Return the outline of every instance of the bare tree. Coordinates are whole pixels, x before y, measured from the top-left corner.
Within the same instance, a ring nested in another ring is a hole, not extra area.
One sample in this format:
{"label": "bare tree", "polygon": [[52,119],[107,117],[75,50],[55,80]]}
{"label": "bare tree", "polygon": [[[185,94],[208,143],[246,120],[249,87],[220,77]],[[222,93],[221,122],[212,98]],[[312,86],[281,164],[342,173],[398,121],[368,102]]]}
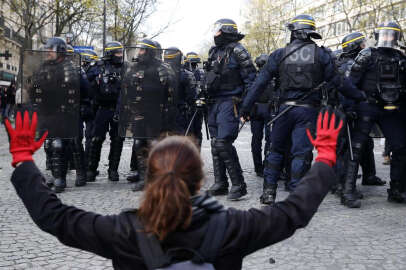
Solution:
{"label": "bare tree", "polygon": [[54,14],[54,10],[49,8],[49,6],[47,6],[47,2],[42,1],[30,0],[4,0],[5,5],[13,12],[9,12],[9,16],[6,15],[5,19],[18,27],[17,33],[21,33],[25,35],[24,36],[23,49],[33,49],[33,37],[40,32],[40,30],[50,23],[51,19]]}

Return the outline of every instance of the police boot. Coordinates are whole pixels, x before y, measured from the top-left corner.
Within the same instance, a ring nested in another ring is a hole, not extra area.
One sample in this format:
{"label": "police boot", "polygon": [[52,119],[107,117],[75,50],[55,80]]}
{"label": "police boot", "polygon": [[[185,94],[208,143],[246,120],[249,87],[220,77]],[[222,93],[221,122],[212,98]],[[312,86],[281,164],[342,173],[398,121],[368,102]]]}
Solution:
{"label": "police boot", "polygon": [[269,205],[274,203],[276,198],[277,185],[276,184],[272,184],[266,183],[264,180],[263,189],[263,193],[260,197],[260,201],[262,204],[266,204]]}
{"label": "police boot", "polygon": [[50,154],[51,150],[51,141],[53,140],[47,139],[46,139],[44,143],[44,149],[46,156],[46,170],[51,170],[51,152]]}
{"label": "police boot", "polygon": [[211,142],[211,148],[213,163],[214,179],[214,183],[209,189],[209,193],[213,196],[227,195],[229,191],[228,190],[229,185],[227,179],[226,172],[226,168],[224,163],[221,159],[219,155],[215,145],[215,140],[217,139],[212,139]]}
{"label": "police boot", "polygon": [[227,198],[229,200],[236,200],[242,197],[247,194],[246,184],[245,184],[242,172],[237,153],[232,143],[226,140],[216,140],[216,147],[220,155],[220,158],[223,160],[231,181],[232,185]]}
{"label": "police boot", "polygon": [[406,182],[406,170],[405,166],[406,162],[406,148],[401,150],[395,151],[392,154],[392,158],[390,172],[391,181],[390,182],[390,189],[387,190],[388,194],[388,201],[391,202],[402,203],[406,203],[406,183],[402,183],[401,179]]}
{"label": "police boot", "polygon": [[359,200],[359,194],[357,194],[356,187],[356,179],[358,168],[358,163],[354,161],[349,161],[348,163],[346,177],[345,179],[343,193],[341,199],[341,203],[346,206],[350,208],[358,208],[361,206],[361,202]]}
{"label": "police boot", "polygon": [[132,148],[132,152],[130,164],[130,171],[127,177],[127,180],[130,182],[135,182],[139,181],[139,175],[137,169],[137,158],[135,146],[135,143],[134,143]]}
{"label": "police boot", "polygon": [[103,140],[103,138],[99,137],[93,137],[89,147],[88,159],[87,178],[87,182],[93,182],[96,180],[97,172],[97,168],[99,163],[101,152]]}
{"label": "police boot", "polygon": [[123,144],[124,139],[120,137],[113,137],[115,138],[111,138],[109,160],[108,179],[111,181],[119,181],[119,177],[118,170]]}
{"label": "police boot", "polygon": [[135,192],[137,191],[141,191],[144,189],[145,183],[146,163],[147,155],[148,151],[146,147],[142,147],[137,147],[136,152],[137,164],[139,177],[139,181],[136,182],[132,184],[131,190]]}
{"label": "police boot", "polygon": [[54,183],[55,193],[59,193],[63,192],[66,187],[67,162],[64,150],[65,150],[61,139],[54,139],[51,143],[51,161],[52,165],[51,168],[52,176],[55,178]]}
{"label": "police boot", "polygon": [[76,175],[75,186],[85,186],[86,184],[86,170],[84,156],[84,152],[83,147],[79,139],[74,139],[72,142],[72,157],[74,165],[76,169]]}
{"label": "police boot", "polygon": [[390,183],[390,189],[387,189],[388,196],[387,199],[389,202],[402,203],[406,203],[406,192],[402,191],[402,185],[399,181],[395,181],[391,180]]}

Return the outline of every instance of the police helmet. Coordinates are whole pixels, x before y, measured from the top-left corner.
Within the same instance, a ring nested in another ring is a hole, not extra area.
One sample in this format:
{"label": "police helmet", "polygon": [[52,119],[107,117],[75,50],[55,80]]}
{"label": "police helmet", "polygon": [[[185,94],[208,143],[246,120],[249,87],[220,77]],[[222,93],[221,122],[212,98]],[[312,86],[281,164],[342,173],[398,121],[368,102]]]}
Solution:
{"label": "police helmet", "polygon": [[201,63],[201,59],[199,55],[197,53],[193,52],[190,52],[186,54],[186,61],[192,63]]}
{"label": "police helmet", "polygon": [[142,39],[136,43],[136,47],[135,54],[133,60],[140,63],[145,63],[150,61],[155,58],[161,60],[160,56],[162,51],[160,48],[161,47],[159,43],[150,39]]}
{"label": "police helmet", "polygon": [[80,52],[83,61],[88,63],[93,62],[98,60],[98,56],[96,52],[90,49],[86,49],[88,50],[84,50]]}
{"label": "police helmet", "polygon": [[258,68],[262,68],[266,63],[268,59],[268,55],[266,54],[262,54],[260,55],[255,59],[255,63]]}
{"label": "police helmet", "polygon": [[375,38],[377,42],[377,47],[391,48],[395,48],[399,45],[398,43],[402,38],[402,32],[401,28],[397,23],[393,22],[387,22],[379,25],[375,30],[374,35],[375,33]]}
{"label": "police helmet", "polygon": [[48,39],[44,47],[45,50],[52,51],[60,53],[66,53],[67,51],[67,44],[65,40],[63,38],[59,37],[53,37]]}
{"label": "police helmet", "polygon": [[287,24],[287,28],[291,31],[293,36],[300,39],[305,39],[309,38],[320,39],[322,38],[320,34],[316,32],[316,25],[315,21],[313,17],[309,15],[299,15],[295,17],[294,17],[291,22]]}
{"label": "police helmet", "polygon": [[174,65],[175,68],[177,64],[179,67],[183,60],[183,55],[179,48],[175,47],[170,47],[166,49],[164,53],[164,62],[166,62]]}
{"label": "police helmet", "polygon": [[[111,41],[113,42],[109,42],[105,45],[104,54],[104,58],[111,61],[115,64],[122,64],[123,62],[123,55],[122,57],[123,51],[123,46],[120,42],[116,41]],[[122,54],[120,55],[115,55],[117,54]]]}
{"label": "police helmet", "polygon": [[225,19],[220,19],[216,21],[213,27],[213,32],[212,30],[213,36],[216,36],[219,31],[221,31],[221,33],[229,34],[230,35],[235,36],[240,40],[246,36],[240,33],[239,33],[237,25],[233,20],[224,18]]}
{"label": "police helmet", "polygon": [[359,32],[355,32],[347,35],[343,38],[341,46],[344,53],[357,53],[362,49],[361,46],[364,42],[365,44],[366,39],[365,35]]}

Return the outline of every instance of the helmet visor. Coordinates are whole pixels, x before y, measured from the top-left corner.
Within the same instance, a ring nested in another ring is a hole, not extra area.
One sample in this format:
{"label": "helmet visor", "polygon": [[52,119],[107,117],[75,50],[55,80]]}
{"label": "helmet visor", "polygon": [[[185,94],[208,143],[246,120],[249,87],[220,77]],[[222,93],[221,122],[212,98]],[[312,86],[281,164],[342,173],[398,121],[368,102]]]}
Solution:
{"label": "helmet visor", "polygon": [[212,31],[212,35],[214,36],[218,35],[218,33],[221,29],[223,25],[222,23],[218,22],[216,22],[213,26]]}
{"label": "helmet visor", "polygon": [[381,27],[383,28],[378,28],[378,34],[377,47],[393,48],[397,47],[398,35],[399,37],[400,29],[395,28],[389,29],[389,27]]}

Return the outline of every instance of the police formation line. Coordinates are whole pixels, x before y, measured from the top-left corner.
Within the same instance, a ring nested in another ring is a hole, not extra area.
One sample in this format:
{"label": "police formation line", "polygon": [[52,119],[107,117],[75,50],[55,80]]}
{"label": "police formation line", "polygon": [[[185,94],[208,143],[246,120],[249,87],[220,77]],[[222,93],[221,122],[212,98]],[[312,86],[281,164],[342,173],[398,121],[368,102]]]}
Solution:
{"label": "police formation line", "polygon": [[[233,20],[221,19],[215,23],[213,34],[215,44],[210,50],[207,60],[200,69],[201,58],[192,51],[185,55],[176,47],[162,49],[158,42],[148,39],[139,40],[134,47],[124,47],[118,42],[106,43],[103,58],[99,60],[95,51],[84,51],[79,58],[63,39],[56,37],[49,39],[43,50],[24,52],[23,87],[27,97],[26,107],[39,112],[39,129],[50,131],[44,146],[47,158],[47,169],[51,170],[53,177],[47,184],[60,193],[66,188],[66,175],[70,165],[76,169],[76,187],[96,180],[102,147],[108,131],[110,136],[108,180],[119,181],[118,170],[124,138],[134,139],[128,179],[132,184],[132,191],[143,191],[148,149],[155,138],[175,134],[194,136],[197,144],[201,147],[203,126],[210,140],[215,183],[208,189],[212,195],[228,195],[228,200],[236,200],[247,194],[247,187],[234,143],[238,136],[241,122],[251,121],[252,139],[252,155],[257,175],[264,178],[261,204],[271,204],[275,202],[278,180],[286,179],[286,190],[293,191],[311,166],[313,146],[306,133],[307,128],[314,128],[320,107],[330,106],[341,112],[346,122],[340,136],[336,169],[340,183],[333,189],[340,197],[343,204],[352,208],[360,207],[361,192],[355,189],[359,165],[363,172],[362,185],[386,185],[376,174],[371,131],[377,124],[389,144],[391,155],[388,201],[406,203],[406,72],[406,57],[399,44],[403,37],[399,25],[393,22],[381,24],[375,31],[376,46],[365,48],[365,35],[358,32],[347,35],[343,40],[341,50],[335,52],[317,45],[313,40],[322,38],[316,30],[315,20],[310,15],[298,15],[287,26],[290,31],[290,43],[268,55],[260,55],[255,61],[258,72],[248,52],[240,42],[244,37]],[[265,140],[264,158],[261,153],[263,136]],[[85,147],[81,142],[85,137]]]}

